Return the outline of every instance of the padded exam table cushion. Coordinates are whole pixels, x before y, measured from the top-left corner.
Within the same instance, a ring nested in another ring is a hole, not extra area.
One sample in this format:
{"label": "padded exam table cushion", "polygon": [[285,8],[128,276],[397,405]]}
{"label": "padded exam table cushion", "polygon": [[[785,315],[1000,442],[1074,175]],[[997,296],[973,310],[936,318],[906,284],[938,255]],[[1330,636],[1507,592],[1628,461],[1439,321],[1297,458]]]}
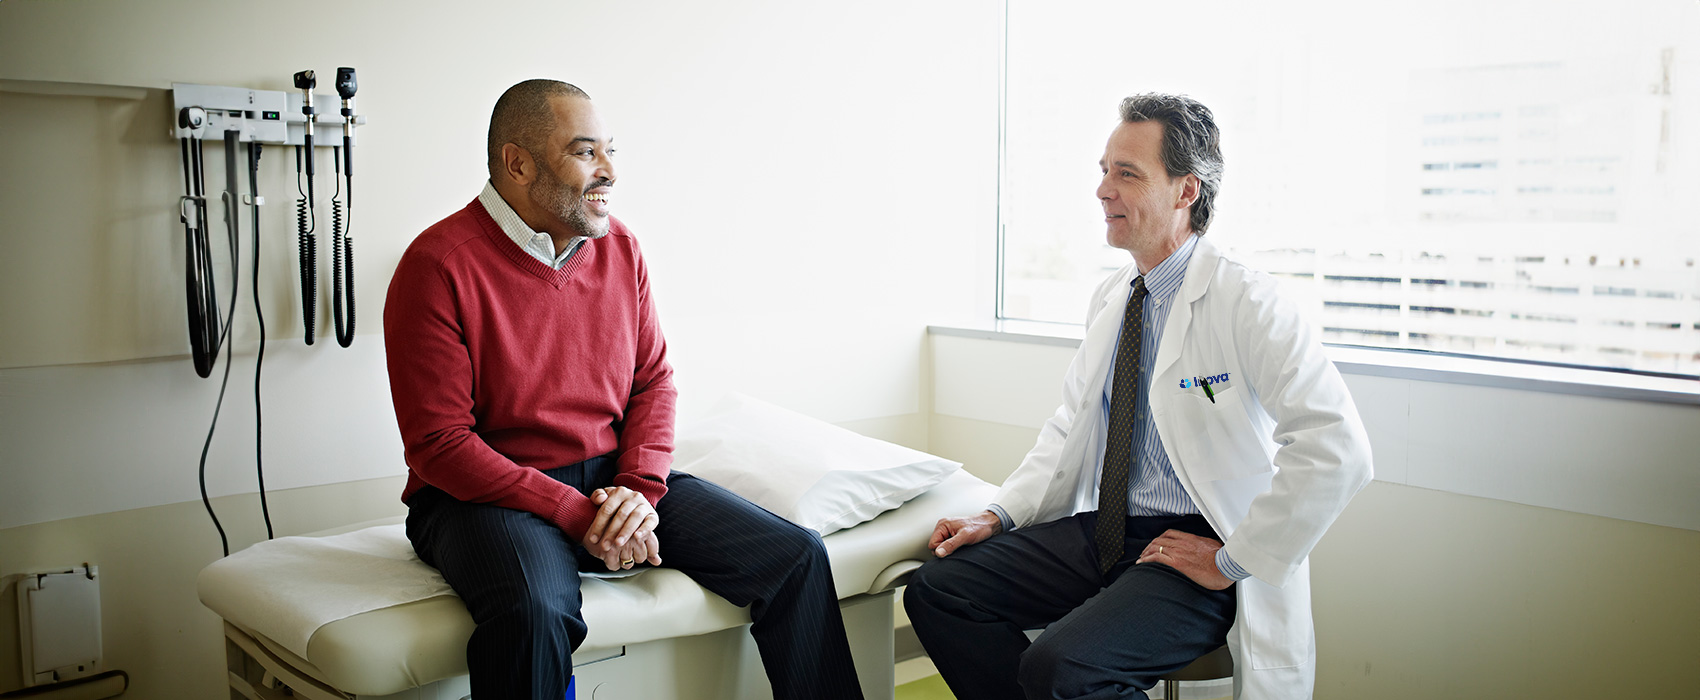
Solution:
{"label": "padded exam table cushion", "polygon": [[[205,567],[197,582],[201,602],[296,669],[349,694],[387,695],[467,673],[465,650],[474,626],[461,600],[452,594],[358,612],[310,629],[278,612],[280,588],[311,589],[315,581],[280,581],[277,571],[244,566],[244,557],[233,555]],[[711,594],[682,573],[672,569],[651,569],[623,578],[583,578],[584,616],[590,631],[579,653],[663,639],[709,633],[749,623],[748,611]],[[831,560],[836,591],[840,599],[883,590],[931,556],[925,544],[938,518],[975,513],[984,508],[996,491],[993,486],[960,470],[931,490],[874,519],[823,538]],[[315,534],[322,537],[402,522],[397,517]],[[440,575],[415,559],[413,565],[422,587]],[[400,528],[390,526],[375,532],[408,545]],[[277,640],[307,638],[304,655]],[[323,587],[322,595],[337,595],[335,584]],[[374,556],[374,565],[392,565]]]}

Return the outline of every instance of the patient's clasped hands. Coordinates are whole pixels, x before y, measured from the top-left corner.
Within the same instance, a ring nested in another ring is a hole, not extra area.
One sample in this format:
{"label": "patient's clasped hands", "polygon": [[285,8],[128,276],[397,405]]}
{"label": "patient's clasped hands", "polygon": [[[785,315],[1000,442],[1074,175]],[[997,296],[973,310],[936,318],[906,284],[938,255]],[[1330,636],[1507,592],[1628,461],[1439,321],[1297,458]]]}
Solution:
{"label": "patient's clasped hands", "polygon": [[587,531],[583,544],[592,554],[601,558],[610,571],[629,569],[639,562],[647,562],[652,565],[660,565],[659,543],[654,531],[660,520],[655,510],[641,494],[621,486],[592,490],[590,497],[593,503],[599,506],[597,514]]}

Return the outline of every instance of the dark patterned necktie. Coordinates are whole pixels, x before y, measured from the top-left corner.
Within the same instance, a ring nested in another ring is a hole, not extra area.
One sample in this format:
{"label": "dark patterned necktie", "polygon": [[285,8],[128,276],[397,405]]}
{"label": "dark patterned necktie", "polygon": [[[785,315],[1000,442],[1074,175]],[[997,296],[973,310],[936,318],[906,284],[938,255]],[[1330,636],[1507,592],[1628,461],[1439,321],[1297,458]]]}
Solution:
{"label": "dark patterned necktie", "polygon": [[1128,506],[1128,486],[1133,444],[1141,426],[1139,396],[1143,319],[1142,308],[1147,292],[1142,275],[1135,280],[1132,294],[1125,311],[1116,354],[1107,440],[1100,482],[1095,541],[1099,555],[1099,570],[1106,573],[1122,557]]}

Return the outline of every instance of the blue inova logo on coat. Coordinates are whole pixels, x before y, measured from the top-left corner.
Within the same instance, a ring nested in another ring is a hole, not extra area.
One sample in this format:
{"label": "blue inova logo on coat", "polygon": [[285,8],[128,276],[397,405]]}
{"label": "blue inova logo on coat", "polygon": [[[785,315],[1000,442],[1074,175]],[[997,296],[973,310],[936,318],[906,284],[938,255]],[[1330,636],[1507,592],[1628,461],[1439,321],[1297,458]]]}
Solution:
{"label": "blue inova logo on coat", "polygon": [[1196,376],[1189,379],[1182,379],[1179,383],[1180,388],[1186,389],[1200,386],[1205,383],[1213,385],[1225,383],[1230,379],[1231,373],[1224,373],[1216,375],[1201,377]]}

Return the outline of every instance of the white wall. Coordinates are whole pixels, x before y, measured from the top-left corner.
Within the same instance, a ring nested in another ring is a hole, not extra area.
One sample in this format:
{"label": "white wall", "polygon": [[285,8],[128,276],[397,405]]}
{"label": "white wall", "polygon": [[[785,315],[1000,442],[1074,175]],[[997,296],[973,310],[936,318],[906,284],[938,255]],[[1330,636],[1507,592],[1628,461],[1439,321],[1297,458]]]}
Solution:
{"label": "white wall", "polygon": [[[634,227],[645,247],[688,418],[734,388],[839,423],[898,417],[923,426],[920,376],[924,324],[988,309],[995,182],[997,15],[978,3],[589,2],[252,4],[69,0],[0,4],[0,133],[7,156],[0,194],[0,316],[0,435],[7,488],[0,490],[0,527],[197,499],[194,466],[218,388],[193,376],[186,357],[176,145],[166,134],[172,81],[284,90],[293,71],[355,66],[360,78],[359,206],[355,214],[360,337],[349,351],[327,340],[328,310],[320,309],[320,344],[304,348],[294,274],[293,155],[273,147],[262,162],[264,298],[269,338],[265,365],[268,486],[304,486],[400,474],[402,468],[382,361],[381,306],[392,267],[414,234],[471,200],[484,180],[484,138],[490,106],[503,89],[521,79],[544,75],[573,81],[594,95],[620,147],[615,213]],[[236,320],[239,355],[208,471],[213,495],[252,491],[252,309],[244,286]],[[38,95],[39,81],[143,87],[137,98]],[[222,187],[220,144],[210,142],[208,188]],[[316,29],[302,34],[289,19],[320,16]],[[331,186],[326,167],[318,180],[321,203]],[[321,272],[321,307],[328,306],[328,274]]]}

